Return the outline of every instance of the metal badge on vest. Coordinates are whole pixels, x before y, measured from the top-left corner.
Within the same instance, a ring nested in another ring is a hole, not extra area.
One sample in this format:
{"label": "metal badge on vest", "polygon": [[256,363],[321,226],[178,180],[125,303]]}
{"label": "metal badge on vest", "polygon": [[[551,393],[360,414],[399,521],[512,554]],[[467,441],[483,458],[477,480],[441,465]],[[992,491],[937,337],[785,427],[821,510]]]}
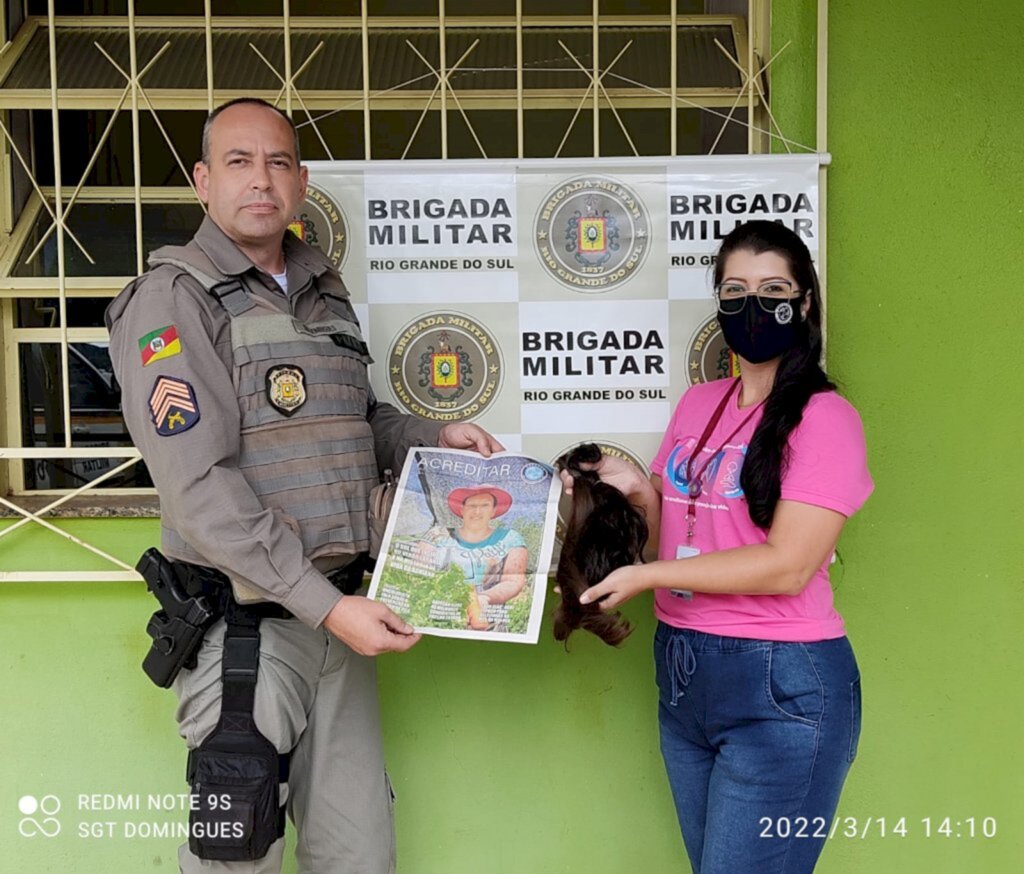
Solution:
{"label": "metal badge on vest", "polygon": [[[371,361],[351,302],[322,288],[313,289],[319,300],[301,317],[282,311],[278,301],[265,300],[241,278],[222,275],[202,252],[193,245],[161,250],[149,258],[152,267],[167,265],[193,277],[229,320],[232,378],[239,407],[241,440],[237,467],[261,503],[299,536],[307,559],[365,553],[370,546],[369,517],[370,492],[379,482],[373,432],[366,415],[372,400],[367,368]],[[164,522],[166,543],[183,540],[174,557],[209,565],[207,556],[193,555],[186,542]],[[263,599],[245,580],[232,580],[236,599],[244,603]],[[327,274],[320,281],[330,284]]]}
{"label": "metal badge on vest", "polygon": [[266,373],[266,391],[269,402],[284,415],[290,417],[306,402],[305,375],[302,369],[296,365],[287,364],[271,367]]}

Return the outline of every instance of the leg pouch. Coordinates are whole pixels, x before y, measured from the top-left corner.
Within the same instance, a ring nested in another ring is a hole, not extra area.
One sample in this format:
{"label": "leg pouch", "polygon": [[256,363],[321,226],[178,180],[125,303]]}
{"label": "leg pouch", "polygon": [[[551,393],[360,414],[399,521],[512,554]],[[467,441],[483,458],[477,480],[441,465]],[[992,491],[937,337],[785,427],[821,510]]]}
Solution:
{"label": "leg pouch", "polygon": [[231,861],[254,860],[265,856],[273,842],[284,834],[285,810],[279,799],[279,783],[288,780],[280,765],[288,759],[279,755],[276,748],[252,726],[253,733],[221,730],[221,725],[189,756],[188,777],[193,797],[189,820],[189,848],[198,858]]}
{"label": "leg pouch", "polygon": [[253,707],[259,655],[259,618],[247,614],[244,608],[232,605],[227,614],[222,671],[223,691],[220,720],[212,733],[189,754],[187,773],[193,796],[189,820],[189,849],[202,860],[245,861],[262,858],[285,830],[285,810],[280,801],[279,783],[287,781],[288,754],[280,755],[276,748],[255,726]]}

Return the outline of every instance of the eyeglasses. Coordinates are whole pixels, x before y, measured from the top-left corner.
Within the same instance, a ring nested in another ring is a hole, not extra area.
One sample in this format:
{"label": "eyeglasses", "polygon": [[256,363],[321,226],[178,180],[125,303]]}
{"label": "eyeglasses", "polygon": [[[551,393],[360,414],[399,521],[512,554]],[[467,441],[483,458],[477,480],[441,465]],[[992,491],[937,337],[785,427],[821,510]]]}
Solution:
{"label": "eyeglasses", "polygon": [[786,301],[791,301],[803,294],[798,288],[793,288],[793,283],[786,279],[774,279],[758,286],[756,291],[752,291],[744,285],[734,282],[721,282],[715,286],[715,298],[720,313],[738,313],[746,305],[748,297],[754,297],[766,313],[773,313],[778,305]]}

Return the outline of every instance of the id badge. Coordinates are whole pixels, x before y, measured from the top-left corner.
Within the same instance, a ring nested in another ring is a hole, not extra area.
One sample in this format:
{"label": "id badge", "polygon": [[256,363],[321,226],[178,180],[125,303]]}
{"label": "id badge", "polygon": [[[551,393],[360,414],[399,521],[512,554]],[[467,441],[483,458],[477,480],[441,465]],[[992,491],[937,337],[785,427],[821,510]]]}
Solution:
{"label": "id badge", "polygon": [[[700,550],[691,546],[679,545],[676,550],[676,559],[684,559],[700,555]],[[682,598],[686,600],[693,600],[693,592],[688,590],[678,589],[670,589],[670,594],[676,597]]]}

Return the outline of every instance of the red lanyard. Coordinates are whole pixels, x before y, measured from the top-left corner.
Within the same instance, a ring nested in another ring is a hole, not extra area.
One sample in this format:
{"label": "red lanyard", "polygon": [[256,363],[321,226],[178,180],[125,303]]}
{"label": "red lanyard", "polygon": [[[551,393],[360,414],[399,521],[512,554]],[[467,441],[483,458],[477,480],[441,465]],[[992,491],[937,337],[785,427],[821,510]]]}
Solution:
{"label": "red lanyard", "polygon": [[689,500],[687,511],[687,542],[692,541],[696,514],[696,500],[703,492],[703,478],[709,466],[752,418],[764,401],[759,402],[709,456],[708,460],[696,470],[692,470],[694,461],[704,449],[720,420],[730,400],[742,382],[738,377],[718,405],[686,462],[686,477]]}

